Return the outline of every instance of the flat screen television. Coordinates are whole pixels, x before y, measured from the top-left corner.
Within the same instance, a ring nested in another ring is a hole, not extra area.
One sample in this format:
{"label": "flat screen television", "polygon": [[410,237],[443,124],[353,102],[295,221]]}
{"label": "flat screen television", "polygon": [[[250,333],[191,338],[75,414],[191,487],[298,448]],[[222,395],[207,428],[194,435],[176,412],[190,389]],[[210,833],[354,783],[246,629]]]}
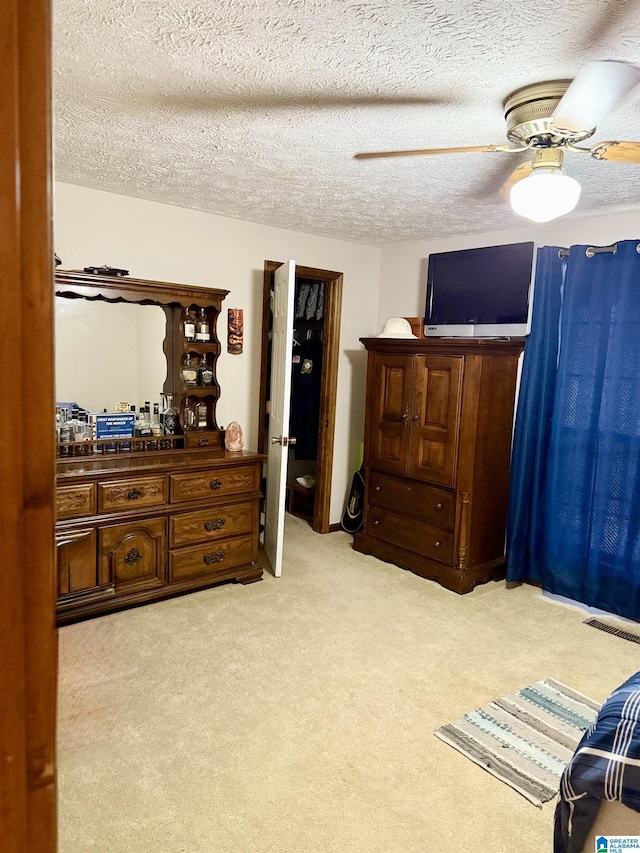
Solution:
{"label": "flat screen television", "polygon": [[523,336],[527,331],[529,296],[532,277],[534,242],[525,242],[431,254],[429,257],[424,324],[425,336],[446,336],[502,337]]}

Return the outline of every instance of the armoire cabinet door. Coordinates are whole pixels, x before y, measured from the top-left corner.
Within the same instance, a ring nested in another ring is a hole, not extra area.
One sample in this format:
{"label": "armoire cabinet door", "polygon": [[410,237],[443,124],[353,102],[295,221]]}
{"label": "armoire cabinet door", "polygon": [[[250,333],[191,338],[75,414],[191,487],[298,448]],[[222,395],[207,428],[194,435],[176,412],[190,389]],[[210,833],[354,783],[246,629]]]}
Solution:
{"label": "armoire cabinet door", "polygon": [[452,487],[456,486],[455,479],[458,435],[462,392],[463,357],[415,355],[414,409],[411,413],[412,431],[410,477]]}
{"label": "armoire cabinet door", "polygon": [[99,528],[99,568],[101,573],[108,572],[115,586],[115,595],[121,595],[158,587],[166,584],[166,549],[165,518],[158,518],[111,525]]}
{"label": "armoire cabinet door", "polygon": [[371,450],[370,463],[372,467],[392,473],[407,474],[410,428],[410,413],[412,370],[413,361],[411,356],[388,354],[376,354],[375,361],[374,393],[372,401],[370,446]]}

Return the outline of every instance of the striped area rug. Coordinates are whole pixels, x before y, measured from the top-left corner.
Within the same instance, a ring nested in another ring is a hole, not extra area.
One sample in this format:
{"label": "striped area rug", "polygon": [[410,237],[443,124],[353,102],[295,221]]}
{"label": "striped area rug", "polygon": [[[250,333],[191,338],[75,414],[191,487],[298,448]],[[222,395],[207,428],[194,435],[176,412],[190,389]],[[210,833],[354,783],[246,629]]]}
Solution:
{"label": "striped area rug", "polygon": [[595,720],[600,704],[553,679],[547,679],[522,689],[515,694],[500,698],[437,730],[436,736],[509,785],[537,806],[553,798],[558,791],[560,777],[582,736]]}

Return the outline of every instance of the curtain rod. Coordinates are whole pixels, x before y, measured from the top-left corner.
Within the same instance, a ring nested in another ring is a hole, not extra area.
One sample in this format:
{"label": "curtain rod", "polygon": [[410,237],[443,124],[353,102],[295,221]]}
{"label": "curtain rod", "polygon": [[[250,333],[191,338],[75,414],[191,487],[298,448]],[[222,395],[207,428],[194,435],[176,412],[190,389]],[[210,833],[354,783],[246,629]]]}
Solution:
{"label": "curtain rod", "polygon": [[[612,246],[596,247],[589,246],[585,251],[585,255],[588,257],[592,257],[596,254],[601,253],[610,253],[615,254],[617,251],[617,244],[610,245]],[[570,249],[560,249],[558,253],[559,258],[563,258],[570,255]]]}
{"label": "curtain rod", "polygon": [[[599,247],[595,247],[589,246],[585,251],[585,255],[590,258],[600,253],[610,253],[615,254],[617,251],[617,244],[612,244],[614,245]],[[570,249],[561,248],[558,252],[558,257],[561,259],[570,255]],[[636,251],[640,254],[640,242],[636,246]]]}

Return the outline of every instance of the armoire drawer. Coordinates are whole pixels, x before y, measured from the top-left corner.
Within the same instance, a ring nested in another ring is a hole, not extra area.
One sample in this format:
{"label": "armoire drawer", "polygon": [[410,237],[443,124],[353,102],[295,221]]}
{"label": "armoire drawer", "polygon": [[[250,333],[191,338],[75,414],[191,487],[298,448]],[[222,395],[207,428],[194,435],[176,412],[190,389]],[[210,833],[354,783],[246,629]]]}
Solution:
{"label": "armoire drawer", "polygon": [[254,525],[255,503],[249,502],[214,507],[210,509],[190,512],[174,515],[169,518],[169,546],[173,548],[221,539],[227,537],[250,532]]}
{"label": "armoire drawer", "polygon": [[230,569],[243,564],[252,562],[254,545],[252,535],[231,538],[196,546],[169,551],[169,583],[177,582],[201,575],[212,574],[224,574]]}
{"label": "armoire drawer", "polygon": [[95,484],[91,483],[87,483],[74,486],[61,486],[56,489],[56,510],[58,519],[66,519],[91,515],[95,514],[96,510],[96,491]]}
{"label": "armoire drawer", "polygon": [[170,502],[177,503],[237,494],[245,492],[257,491],[260,485],[259,478],[259,471],[257,467],[247,465],[216,469],[195,473],[170,475]]}
{"label": "armoire drawer", "polygon": [[367,524],[367,531],[370,535],[410,550],[423,554],[447,565],[451,565],[453,556],[453,534],[448,531],[392,513],[379,507],[370,507]]}
{"label": "armoire drawer", "polygon": [[143,477],[120,480],[107,481],[98,483],[98,509],[102,512],[135,509],[161,505],[167,503],[167,483],[165,477],[159,476],[155,477]]}
{"label": "armoire drawer", "polygon": [[455,519],[455,493],[439,487],[418,483],[414,480],[410,480],[388,476],[372,471],[370,475],[369,496],[370,505],[397,511],[398,507],[403,507],[403,513],[416,520],[432,524],[448,530],[453,530]]}

